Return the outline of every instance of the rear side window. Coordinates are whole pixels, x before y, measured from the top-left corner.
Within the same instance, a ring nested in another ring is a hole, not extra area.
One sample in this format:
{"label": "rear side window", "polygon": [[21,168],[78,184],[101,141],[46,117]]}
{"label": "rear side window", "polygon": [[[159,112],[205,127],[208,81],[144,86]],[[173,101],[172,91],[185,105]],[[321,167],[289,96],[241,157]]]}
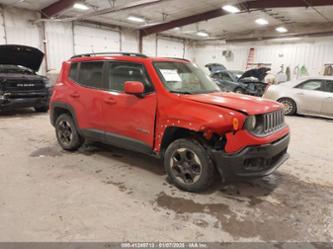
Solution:
{"label": "rear side window", "polygon": [[109,64],[107,76],[108,77],[107,81],[107,89],[112,91],[116,91],[123,92],[124,90],[124,86],[126,81],[135,81],[142,82],[145,87],[145,92],[153,92],[153,87],[149,79],[146,71],[143,65],[135,63],[117,62],[110,62]]}
{"label": "rear side window", "polygon": [[78,63],[72,63],[71,66],[69,74],[69,78],[75,81],[76,81],[78,69]]}
{"label": "rear side window", "polygon": [[104,62],[99,61],[97,62],[81,62],[80,67],[79,74],[77,82],[82,85],[85,86],[95,88],[102,88],[103,72],[103,68]]}

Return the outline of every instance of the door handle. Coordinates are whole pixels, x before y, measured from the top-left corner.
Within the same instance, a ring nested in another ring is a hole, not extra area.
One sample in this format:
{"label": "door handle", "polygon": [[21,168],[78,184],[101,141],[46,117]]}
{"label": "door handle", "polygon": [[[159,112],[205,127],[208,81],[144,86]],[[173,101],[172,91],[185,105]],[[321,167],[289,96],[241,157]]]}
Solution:
{"label": "door handle", "polygon": [[303,95],[305,94],[301,92],[299,92],[295,94],[299,95]]}
{"label": "door handle", "polygon": [[107,104],[115,104],[116,102],[116,100],[114,98],[110,97],[105,99],[104,98],[104,102]]}
{"label": "door handle", "polygon": [[73,98],[79,98],[80,96],[80,94],[76,92],[72,93],[69,95]]}

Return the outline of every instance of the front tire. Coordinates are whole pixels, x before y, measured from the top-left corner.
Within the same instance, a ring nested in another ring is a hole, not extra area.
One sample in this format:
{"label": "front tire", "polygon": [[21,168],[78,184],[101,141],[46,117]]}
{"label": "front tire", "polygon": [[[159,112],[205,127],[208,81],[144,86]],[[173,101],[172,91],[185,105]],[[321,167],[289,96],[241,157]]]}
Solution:
{"label": "front tire", "polygon": [[78,133],[77,129],[73,120],[71,116],[67,114],[61,114],[57,119],[55,125],[57,141],[64,150],[73,151],[77,150],[83,143],[83,139],[82,138]]}
{"label": "front tire", "polygon": [[197,141],[193,139],[178,139],[169,145],[165,153],[164,160],[164,165],[170,179],[173,184],[179,188],[186,191],[193,192],[199,192],[203,191],[207,189],[214,183],[216,175],[216,170],[212,160],[204,147]]}
{"label": "front tire", "polygon": [[284,114],[287,115],[292,115],[296,114],[297,108],[296,104],[292,99],[288,98],[282,98],[278,100],[278,102],[284,105]]}

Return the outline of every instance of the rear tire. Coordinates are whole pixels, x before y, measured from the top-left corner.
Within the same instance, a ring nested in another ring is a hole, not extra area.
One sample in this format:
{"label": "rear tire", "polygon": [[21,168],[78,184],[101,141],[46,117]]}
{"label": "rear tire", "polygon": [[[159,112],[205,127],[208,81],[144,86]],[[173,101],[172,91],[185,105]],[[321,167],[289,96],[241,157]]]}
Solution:
{"label": "rear tire", "polygon": [[284,114],[287,115],[292,115],[296,114],[297,108],[295,101],[289,98],[282,98],[278,100],[278,102],[284,105]]}
{"label": "rear tire", "polygon": [[178,139],[170,144],[167,149],[164,156],[164,165],[170,179],[172,183],[180,189],[191,192],[200,192],[205,190],[209,188],[215,181],[217,174],[214,164],[206,150],[199,142],[193,139]]}
{"label": "rear tire", "polygon": [[44,106],[42,107],[34,107],[35,111],[38,112],[39,112],[43,113],[48,112],[49,107],[48,106]]}
{"label": "rear tire", "polygon": [[72,117],[70,115],[66,114],[61,114],[57,119],[55,124],[56,134],[57,139],[59,144],[64,150],[73,151],[77,150],[83,144],[83,140],[81,136],[79,135],[76,127]]}

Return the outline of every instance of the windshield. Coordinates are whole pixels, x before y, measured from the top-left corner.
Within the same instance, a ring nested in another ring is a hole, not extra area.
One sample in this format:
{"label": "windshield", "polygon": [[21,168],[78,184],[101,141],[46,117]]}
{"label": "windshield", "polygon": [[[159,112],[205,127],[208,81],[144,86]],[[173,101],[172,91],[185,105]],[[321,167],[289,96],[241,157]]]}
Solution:
{"label": "windshield", "polygon": [[195,94],[215,92],[220,90],[216,83],[211,80],[204,72],[194,65],[190,63],[172,62],[155,62],[154,66],[156,70],[159,75],[162,82],[169,92],[175,93],[186,94]]}

